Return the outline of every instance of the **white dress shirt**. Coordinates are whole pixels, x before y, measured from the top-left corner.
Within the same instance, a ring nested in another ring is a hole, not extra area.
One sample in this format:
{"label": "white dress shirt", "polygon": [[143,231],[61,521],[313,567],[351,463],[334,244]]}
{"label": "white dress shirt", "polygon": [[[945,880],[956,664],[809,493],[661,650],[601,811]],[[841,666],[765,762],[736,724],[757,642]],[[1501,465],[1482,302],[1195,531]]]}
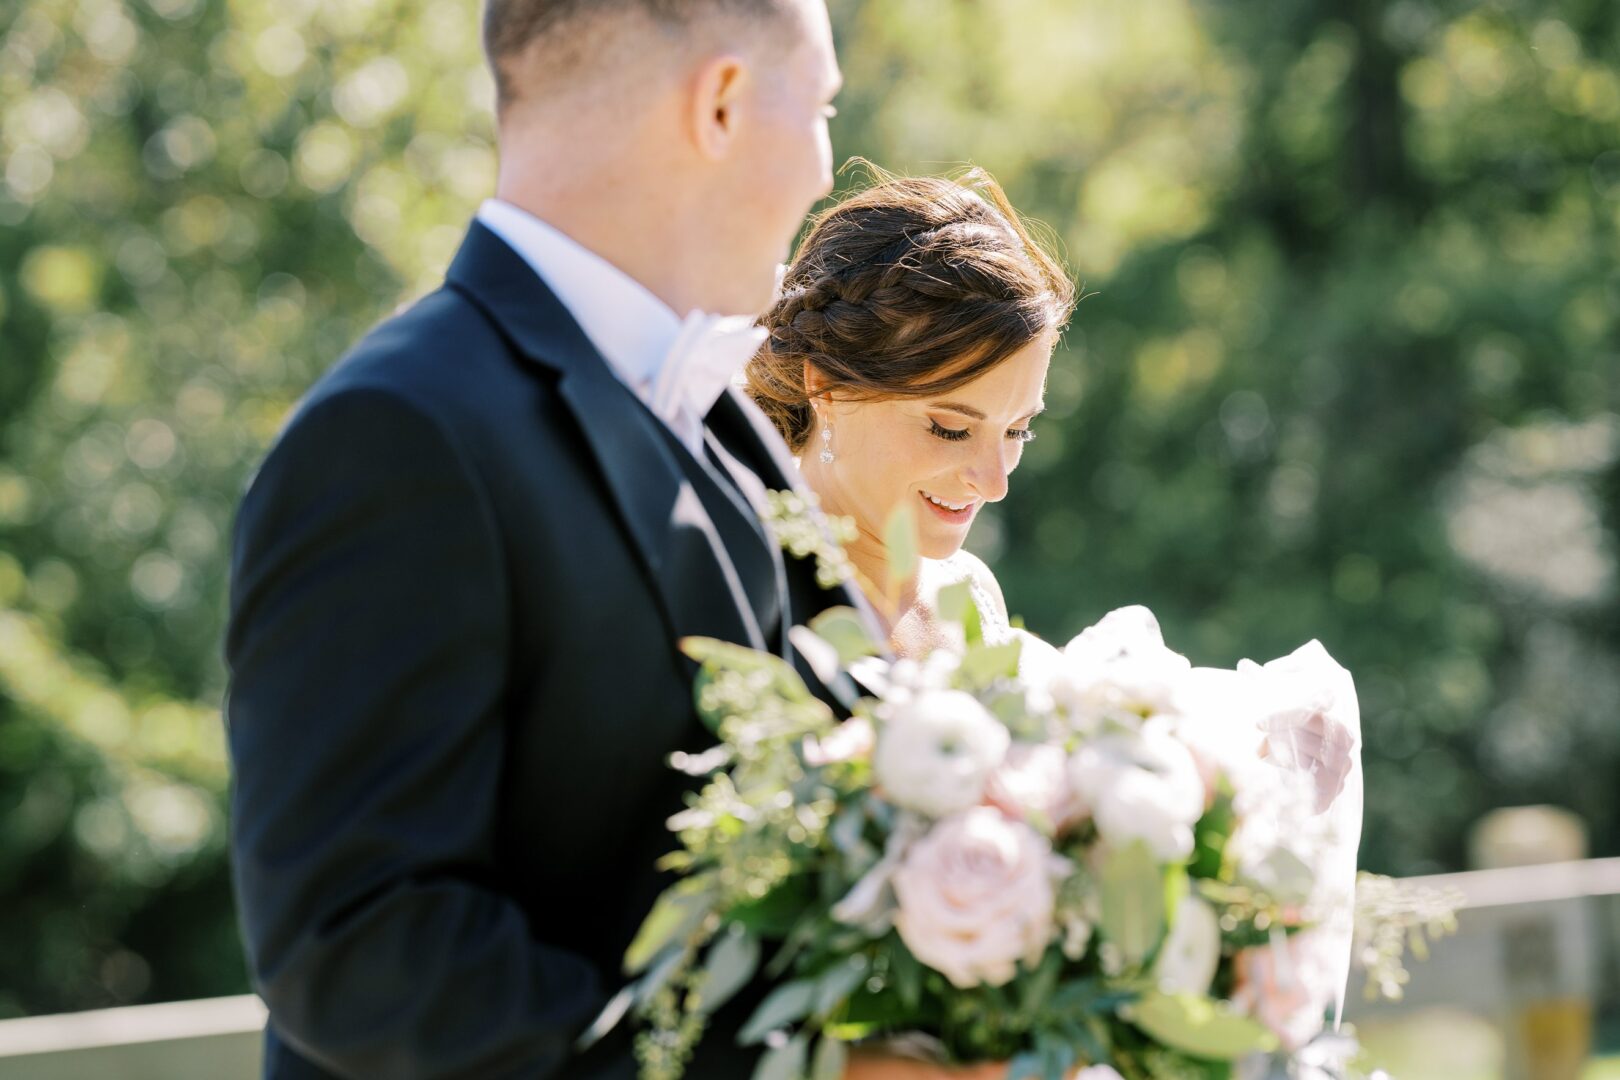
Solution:
{"label": "white dress shirt", "polygon": [[694,309],[684,320],[640,282],[554,227],[508,202],[490,198],[480,206],[476,218],[516,251],[562,302],[615,374],[697,455],[703,454],[702,419],[766,336],[749,318],[711,316]]}

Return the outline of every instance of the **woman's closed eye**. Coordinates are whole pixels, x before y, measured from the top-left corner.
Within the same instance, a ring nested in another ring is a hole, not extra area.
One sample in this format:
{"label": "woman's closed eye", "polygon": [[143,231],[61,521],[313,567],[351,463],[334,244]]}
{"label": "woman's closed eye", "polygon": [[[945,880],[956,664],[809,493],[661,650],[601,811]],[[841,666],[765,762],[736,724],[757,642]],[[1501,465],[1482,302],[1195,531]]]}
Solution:
{"label": "woman's closed eye", "polygon": [[[970,437],[971,433],[970,429],[957,429],[944,427],[935,420],[930,419],[930,433],[936,437],[946,441],[961,441]],[[1036,436],[1034,432],[1027,428],[1006,430],[1005,435],[1008,439],[1023,442],[1032,441]]]}

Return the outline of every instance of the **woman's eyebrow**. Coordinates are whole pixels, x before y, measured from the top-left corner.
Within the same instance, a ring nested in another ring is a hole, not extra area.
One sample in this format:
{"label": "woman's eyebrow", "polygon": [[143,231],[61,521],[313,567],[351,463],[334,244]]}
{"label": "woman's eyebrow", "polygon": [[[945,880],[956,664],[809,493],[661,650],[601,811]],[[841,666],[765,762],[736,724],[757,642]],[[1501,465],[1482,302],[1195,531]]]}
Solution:
{"label": "woman's eyebrow", "polygon": [[968,405],[954,402],[935,402],[932,407],[944,411],[954,412],[982,422],[986,418],[985,414],[979,410]]}
{"label": "woman's eyebrow", "polygon": [[[931,407],[939,410],[952,412],[963,415],[975,420],[983,421],[987,418],[983,412],[969,405],[955,402],[934,402]],[[1045,410],[1043,404],[1021,418],[1019,422],[1029,421],[1040,415]]]}

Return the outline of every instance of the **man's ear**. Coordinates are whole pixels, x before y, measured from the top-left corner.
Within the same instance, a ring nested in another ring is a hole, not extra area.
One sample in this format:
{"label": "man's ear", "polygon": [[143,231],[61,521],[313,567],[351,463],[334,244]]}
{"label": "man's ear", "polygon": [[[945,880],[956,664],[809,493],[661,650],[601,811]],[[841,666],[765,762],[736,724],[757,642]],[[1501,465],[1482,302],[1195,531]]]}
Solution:
{"label": "man's ear", "polygon": [[699,69],[694,80],[690,119],[693,127],[694,140],[700,152],[712,161],[726,157],[735,139],[741,122],[741,105],[753,77],[747,62],[733,54],[724,54],[707,60]]}

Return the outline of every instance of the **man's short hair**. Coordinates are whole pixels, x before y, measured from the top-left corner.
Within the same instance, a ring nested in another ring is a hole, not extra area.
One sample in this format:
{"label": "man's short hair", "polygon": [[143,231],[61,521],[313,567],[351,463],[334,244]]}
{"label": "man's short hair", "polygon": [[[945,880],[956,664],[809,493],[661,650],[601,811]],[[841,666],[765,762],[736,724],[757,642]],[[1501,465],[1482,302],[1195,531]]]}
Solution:
{"label": "man's short hair", "polygon": [[762,17],[782,12],[785,0],[486,0],[483,24],[483,46],[495,79],[498,111],[519,97],[511,62],[542,40],[555,47],[555,63],[563,67],[588,57],[589,45],[604,19],[625,15],[646,17],[661,29],[676,35],[702,17],[720,13]]}

